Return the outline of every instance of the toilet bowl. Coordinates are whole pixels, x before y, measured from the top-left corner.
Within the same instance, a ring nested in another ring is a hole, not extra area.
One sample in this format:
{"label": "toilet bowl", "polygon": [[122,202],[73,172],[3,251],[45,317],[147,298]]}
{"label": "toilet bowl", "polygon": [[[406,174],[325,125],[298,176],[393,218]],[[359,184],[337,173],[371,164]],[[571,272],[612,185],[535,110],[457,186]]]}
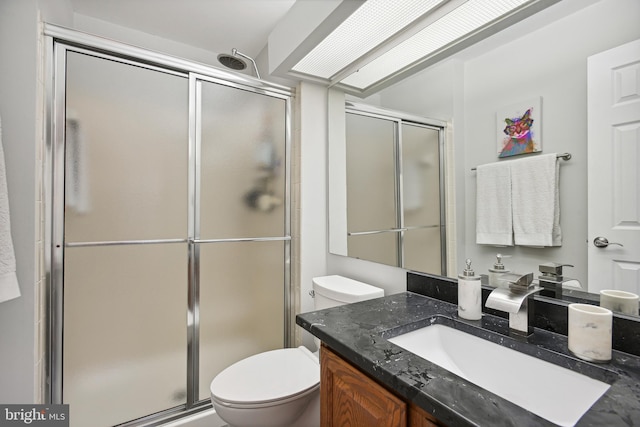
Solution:
{"label": "toilet bowl", "polygon": [[219,416],[232,427],[270,427],[299,426],[312,427],[319,426],[319,405],[314,401],[319,399],[320,368],[318,358],[304,347],[298,347],[269,351],[252,356],[235,363],[216,376],[210,385],[212,403]]}
{"label": "toilet bowl", "polygon": [[[311,353],[305,346],[296,348],[288,348],[269,351],[251,356],[237,362],[225,369],[214,378],[210,386],[212,404],[219,417],[231,427],[320,427],[320,367],[317,353]],[[326,276],[313,279],[314,305],[316,309],[326,308],[383,296],[384,290],[340,276]]]}

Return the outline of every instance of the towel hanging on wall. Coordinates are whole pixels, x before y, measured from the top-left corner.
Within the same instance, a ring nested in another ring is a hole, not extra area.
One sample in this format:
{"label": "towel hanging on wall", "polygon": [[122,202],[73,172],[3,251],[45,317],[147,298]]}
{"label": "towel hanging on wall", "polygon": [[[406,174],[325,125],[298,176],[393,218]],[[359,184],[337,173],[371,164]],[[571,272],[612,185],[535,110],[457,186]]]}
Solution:
{"label": "towel hanging on wall", "polygon": [[477,168],[476,233],[476,243],[500,246],[513,246],[513,240],[512,197],[510,168],[507,162],[482,165]]}
{"label": "towel hanging on wall", "polygon": [[10,222],[10,216],[4,156],[2,141],[2,136],[1,121],[0,122],[0,303],[21,296],[17,278],[15,256],[12,240]]}
{"label": "towel hanging on wall", "polygon": [[513,220],[514,240],[516,245],[539,246],[562,246],[560,223],[559,183],[559,165],[556,154],[552,153],[513,161],[511,170],[513,207]]}
{"label": "towel hanging on wall", "polygon": [[569,153],[559,154],[551,153],[505,162],[490,163],[473,169],[477,170],[476,237],[476,244],[487,244],[496,246],[515,245],[538,247],[562,246],[560,222],[559,174],[559,158],[567,160],[571,158]]}

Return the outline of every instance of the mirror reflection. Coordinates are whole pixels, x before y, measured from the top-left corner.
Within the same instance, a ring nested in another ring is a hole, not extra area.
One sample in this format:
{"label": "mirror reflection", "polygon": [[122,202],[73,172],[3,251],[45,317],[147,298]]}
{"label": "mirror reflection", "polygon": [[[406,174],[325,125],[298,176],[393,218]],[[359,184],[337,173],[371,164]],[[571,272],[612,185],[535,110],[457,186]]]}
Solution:
{"label": "mirror reflection", "polygon": [[[444,186],[443,195],[448,201],[443,224],[456,239],[445,242],[449,267],[443,275],[456,277],[465,258],[471,258],[478,274],[488,275],[499,252],[507,269],[524,273],[532,272],[536,278],[545,275],[540,266],[549,263],[564,264],[562,297],[599,302],[601,290],[615,290],[640,294],[640,244],[638,211],[630,208],[640,199],[640,191],[633,180],[637,166],[638,126],[628,124],[640,122],[636,99],[640,99],[637,82],[640,48],[630,43],[640,38],[637,18],[640,14],[640,4],[630,0],[564,0],[366,99],[345,96],[347,100],[437,120],[446,124]],[[559,190],[562,242],[560,246],[546,247],[480,245],[476,243],[476,210],[481,200],[477,200],[477,173],[471,169],[485,164],[510,161],[552,153],[571,153],[572,159],[559,165]],[[497,145],[505,123],[498,129],[496,117],[504,108],[531,99],[540,99],[538,122],[541,152],[499,159]],[[334,232],[344,226],[335,224],[335,211],[339,209],[334,197],[347,191],[332,175],[334,165],[339,162],[334,143],[345,127],[344,95],[332,88],[329,97],[330,252],[345,256],[333,243]],[[636,114],[622,125],[602,120],[611,114],[604,109],[616,95],[623,105],[633,105],[626,114]],[[605,237],[612,243],[605,247],[593,244]],[[603,95],[599,94],[608,87],[620,92]],[[342,118],[334,111],[342,99]],[[434,274],[426,267],[406,268]],[[602,165],[613,165],[612,170],[603,170]],[[603,80],[602,75],[612,76],[614,80]],[[619,63],[606,63],[616,57]],[[383,191],[376,187],[373,196]],[[602,216],[613,211],[613,217]]]}
{"label": "mirror reflection", "polygon": [[444,193],[441,189],[441,176],[444,160],[442,146],[444,128],[442,124],[420,118],[403,117],[390,111],[349,104],[346,112],[344,137],[346,201],[346,233],[335,235],[336,244],[344,247],[341,254],[418,271],[425,271],[437,274],[446,274],[445,229],[440,219],[444,216]]}

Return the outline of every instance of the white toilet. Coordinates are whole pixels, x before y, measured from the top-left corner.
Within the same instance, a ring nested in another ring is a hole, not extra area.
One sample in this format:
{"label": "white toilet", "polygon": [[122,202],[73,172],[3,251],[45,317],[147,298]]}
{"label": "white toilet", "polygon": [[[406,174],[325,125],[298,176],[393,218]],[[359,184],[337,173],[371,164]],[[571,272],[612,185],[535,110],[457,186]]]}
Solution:
{"label": "white toilet", "polygon": [[[320,427],[320,399],[319,392],[320,372],[318,356],[302,346],[297,348],[278,349],[254,355],[235,363],[218,374],[213,380],[210,386],[212,403],[219,417],[231,427]],[[379,288],[337,275],[313,278],[314,306],[317,310],[384,296],[384,291]]]}

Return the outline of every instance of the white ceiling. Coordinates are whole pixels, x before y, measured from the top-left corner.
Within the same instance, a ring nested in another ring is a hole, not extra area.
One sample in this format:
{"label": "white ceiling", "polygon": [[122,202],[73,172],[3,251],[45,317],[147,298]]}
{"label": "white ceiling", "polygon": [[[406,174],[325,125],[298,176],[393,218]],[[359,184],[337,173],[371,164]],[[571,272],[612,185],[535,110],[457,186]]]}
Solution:
{"label": "white ceiling", "polygon": [[269,34],[296,0],[107,0],[70,0],[74,12],[134,29],[150,34],[215,52],[230,52],[232,48],[255,58],[266,45]]}

